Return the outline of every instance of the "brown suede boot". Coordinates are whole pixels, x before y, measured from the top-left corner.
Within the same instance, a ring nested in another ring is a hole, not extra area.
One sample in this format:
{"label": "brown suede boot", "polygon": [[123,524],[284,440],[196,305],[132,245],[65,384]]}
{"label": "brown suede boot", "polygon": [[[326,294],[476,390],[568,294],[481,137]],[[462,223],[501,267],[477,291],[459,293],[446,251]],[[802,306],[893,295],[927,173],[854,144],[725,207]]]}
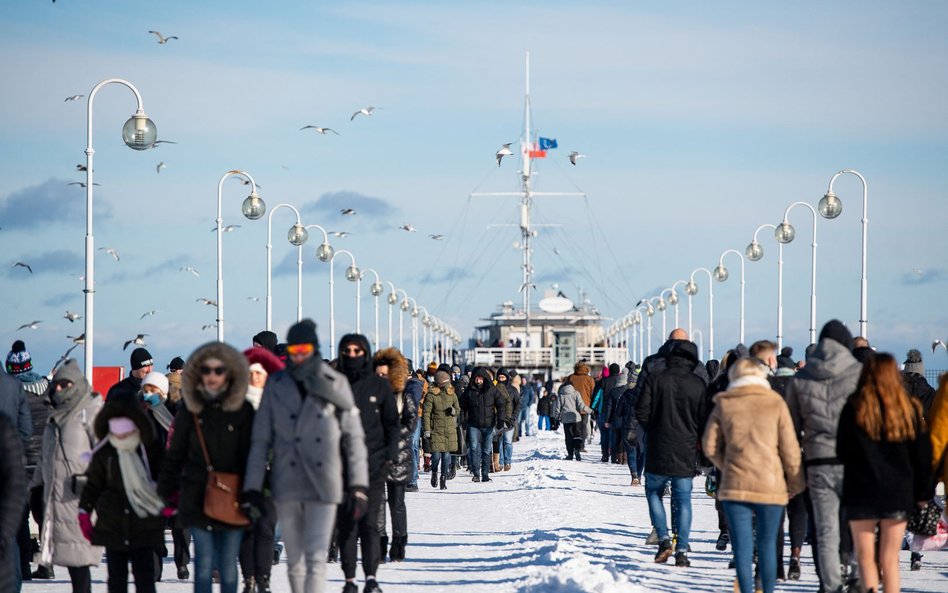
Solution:
{"label": "brown suede boot", "polygon": [[501,467],[499,461],[499,453],[493,453],[492,456],[492,471],[497,472],[501,471]]}

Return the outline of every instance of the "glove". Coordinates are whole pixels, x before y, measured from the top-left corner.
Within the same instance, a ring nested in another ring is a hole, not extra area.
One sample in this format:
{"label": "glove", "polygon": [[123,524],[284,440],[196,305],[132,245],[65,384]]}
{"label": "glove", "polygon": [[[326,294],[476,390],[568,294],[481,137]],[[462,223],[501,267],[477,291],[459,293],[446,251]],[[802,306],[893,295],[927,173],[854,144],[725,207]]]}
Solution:
{"label": "glove", "polygon": [[423,436],[425,437],[423,438],[430,439],[431,437],[431,432],[429,431],[425,431]]}
{"label": "glove", "polygon": [[355,522],[359,521],[366,513],[368,509],[368,500],[367,489],[363,487],[352,487],[349,492],[349,498],[352,511],[352,517]]}
{"label": "glove", "polygon": [[93,525],[89,513],[81,510],[78,515],[78,520],[83,536],[91,543],[93,532]]}
{"label": "glove", "polygon": [[456,411],[452,406],[444,410],[445,415],[449,417],[453,417],[456,415]]}
{"label": "glove", "polygon": [[252,490],[248,490],[241,493],[241,502],[240,507],[250,520],[255,523],[263,514],[262,510],[264,503],[264,496],[260,491]]}

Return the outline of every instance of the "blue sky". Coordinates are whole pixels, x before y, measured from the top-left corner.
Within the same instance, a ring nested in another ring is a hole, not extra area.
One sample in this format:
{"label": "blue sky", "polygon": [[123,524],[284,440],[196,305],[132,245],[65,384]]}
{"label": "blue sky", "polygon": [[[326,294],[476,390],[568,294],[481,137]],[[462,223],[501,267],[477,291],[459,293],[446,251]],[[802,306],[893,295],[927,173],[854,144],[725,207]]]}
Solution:
{"label": "blue sky", "polygon": [[[921,347],[930,368],[948,367],[945,353],[926,349],[933,338],[948,339],[944,297],[948,273],[939,240],[946,215],[948,124],[943,106],[948,84],[948,6],[937,2],[802,2],[786,5],[743,2],[382,2],[312,3],[74,2],[7,2],[0,10],[0,68],[5,90],[0,96],[0,349],[23,337],[44,370],[82,329],[62,318],[66,308],[82,313],[84,190],[66,183],[85,179],[74,167],[85,160],[85,101],[63,103],[106,77],[125,77],[137,86],[162,138],[178,143],[138,154],[123,146],[119,130],[136,106],[129,91],[113,84],[95,102],[96,245],[117,248],[122,260],[97,255],[96,364],[125,364],[122,343],[141,331],[161,365],[212,337],[213,309],[194,301],[215,294],[215,219],[217,182],[224,172],[239,167],[254,175],[269,206],[289,202],[302,210],[304,221],[353,234],[333,241],[466,334],[502,300],[517,300],[520,275],[515,230],[484,230],[488,223],[514,222],[516,204],[499,199],[468,200],[469,192],[516,190],[516,161],[495,167],[494,151],[521,135],[524,51],[531,51],[533,113],[538,129],[561,145],[540,167],[538,190],[586,191],[587,200],[554,199],[537,204],[536,221],[565,225],[540,231],[534,254],[541,289],[555,281],[572,295],[582,286],[602,312],[616,317],[699,266],[713,268],[721,251],[744,248],[758,224],[779,222],[785,207],[796,199],[816,204],[834,171],[858,169],[870,181],[870,338],[901,358],[908,347]],[[224,193],[225,224],[242,224],[224,238],[227,340],[242,346],[264,325],[266,221],[244,221],[238,210],[246,188],[229,180]],[[840,219],[818,222],[818,324],[834,316],[858,327],[861,185],[849,175],[836,183],[845,208]],[[785,252],[785,341],[801,352],[808,338],[810,222],[803,211],[792,212],[799,238]],[[765,235],[765,260],[747,265],[747,338],[775,334],[776,244]],[[274,218],[274,328],[281,335],[295,318],[295,251],[283,239],[292,217],[283,209]],[[317,319],[322,341],[328,341],[327,266],[315,261],[316,232],[304,249],[304,315]],[[737,261],[730,260],[731,280],[715,286],[716,351],[719,355],[738,338]],[[354,326],[354,287],[344,281],[339,267],[336,296],[338,335]],[[341,198],[362,204],[358,216],[343,218],[334,211]],[[707,325],[706,285],[695,301],[695,323]],[[371,331],[372,301],[364,286],[363,331]],[[332,127],[340,136],[298,131],[306,123]],[[381,107],[371,118],[348,118],[367,104]],[[159,46],[149,29],[181,37]],[[589,155],[573,168],[565,158],[574,149]],[[14,330],[32,320],[44,320],[38,330]],[[12,266],[17,260],[32,263],[34,275]],[[408,221],[419,229],[412,235],[395,228]],[[443,243],[427,239],[429,232],[448,235]],[[200,277],[177,270],[193,265]]]}

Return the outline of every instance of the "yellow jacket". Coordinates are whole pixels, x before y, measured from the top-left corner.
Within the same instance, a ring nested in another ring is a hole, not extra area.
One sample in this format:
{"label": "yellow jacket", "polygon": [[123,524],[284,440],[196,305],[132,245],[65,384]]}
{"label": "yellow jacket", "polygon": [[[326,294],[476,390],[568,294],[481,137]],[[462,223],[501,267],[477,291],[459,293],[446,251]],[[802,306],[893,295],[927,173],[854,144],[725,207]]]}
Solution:
{"label": "yellow jacket", "polygon": [[[933,455],[932,463],[935,484],[943,480],[948,488],[948,460],[945,455],[948,451],[948,373],[944,373],[939,378],[939,387],[930,409],[928,421]],[[942,467],[937,467],[940,461]]]}

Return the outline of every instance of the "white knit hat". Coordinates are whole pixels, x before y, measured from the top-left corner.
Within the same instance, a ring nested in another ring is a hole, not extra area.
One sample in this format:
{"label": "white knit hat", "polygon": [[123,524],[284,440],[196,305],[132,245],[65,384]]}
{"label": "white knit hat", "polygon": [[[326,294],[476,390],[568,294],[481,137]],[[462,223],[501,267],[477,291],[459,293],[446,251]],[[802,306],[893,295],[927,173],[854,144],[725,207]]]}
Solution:
{"label": "white knit hat", "polygon": [[142,386],[151,385],[158,388],[161,392],[163,396],[167,396],[169,389],[169,382],[166,376],[159,372],[154,371],[147,374],[143,379]]}

